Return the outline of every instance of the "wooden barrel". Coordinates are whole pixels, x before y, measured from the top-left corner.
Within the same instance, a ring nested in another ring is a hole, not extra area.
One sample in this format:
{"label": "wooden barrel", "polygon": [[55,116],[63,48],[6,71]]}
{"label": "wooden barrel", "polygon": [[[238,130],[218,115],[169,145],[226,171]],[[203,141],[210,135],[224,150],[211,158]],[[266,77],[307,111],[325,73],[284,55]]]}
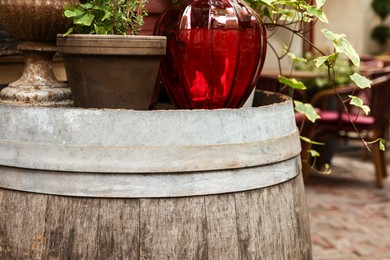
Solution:
{"label": "wooden barrel", "polygon": [[255,98],[258,107],[231,110],[155,111],[110,110],[31,107],[0,105],[0,220],[0,259],[234,259],[311,259],[311,247],[308,216],[301,173],[299,137],[295,124],[291,100],[277,94],[258,92]]}

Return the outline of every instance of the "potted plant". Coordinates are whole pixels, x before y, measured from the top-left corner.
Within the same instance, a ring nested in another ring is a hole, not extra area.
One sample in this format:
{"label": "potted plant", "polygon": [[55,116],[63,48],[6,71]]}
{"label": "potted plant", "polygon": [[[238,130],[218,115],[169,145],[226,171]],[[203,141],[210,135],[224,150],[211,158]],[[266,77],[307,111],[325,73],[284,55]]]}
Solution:
{"label": "potted plant", "polygon": [[157,36],[142,36],[136,35],[143,24],[143,17],[147,14],[145,10],[146,0],[136,0],[132,1],[122,0],[87,0],[67,6],[64,11],[64,15],[73,21],[73,26],[65,34],[57,36],[57,45],[59,53],[63,56],[65,67],[75,106],[90,108],[111,108],[148,109],[152,98],[161,57],[166,53],[166,38]]}
{"label": "potted plant", "polygon": [[377,0],[373,0],[371,4],[371,6],[375,13],[380,17],[381,21],[380,25],[378,25],[373,28],[371,32],[371,38],[375,40],[381,47],[383,52],[386,48],[386,44],[390,36],[390,30],[389,26],[385,23],[386,19],[390,13],[390,3],[387,1]]}

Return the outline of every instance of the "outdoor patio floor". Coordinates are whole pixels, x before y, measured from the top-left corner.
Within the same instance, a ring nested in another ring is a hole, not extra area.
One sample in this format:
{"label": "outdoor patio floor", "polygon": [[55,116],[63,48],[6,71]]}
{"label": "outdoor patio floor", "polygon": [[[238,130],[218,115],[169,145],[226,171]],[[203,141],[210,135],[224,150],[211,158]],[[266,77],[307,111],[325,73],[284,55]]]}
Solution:
{"label": "outdoor patio floor", "polygon": [[[385,186],[382,190],[375,186],[374,168],[370,158],[364,159],[365,155],[361,144],[344,145],[337,151],[332,163],[332,173],[329,175],[311,174],[309,182],[305,185],[309,210],[312,239],[313,259],[317,260],[336,259],[344,260],[355,259],[390,259],[390,176],[385,181]],[[388,171],[390,175],[390,151],[389,146],[386,152]]]}

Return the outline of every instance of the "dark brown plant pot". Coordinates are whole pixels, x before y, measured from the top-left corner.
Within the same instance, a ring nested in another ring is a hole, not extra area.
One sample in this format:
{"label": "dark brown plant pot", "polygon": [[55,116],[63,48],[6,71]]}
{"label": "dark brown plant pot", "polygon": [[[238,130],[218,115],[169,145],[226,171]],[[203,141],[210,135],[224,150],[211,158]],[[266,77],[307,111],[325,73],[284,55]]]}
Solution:
{"label": "dark brown plant pot", "polygon": [[166,37],[148,36],[88,35],[79,35],[75,34],[64,37],[61,35],[57,35],[57,44],[58,52],[63,56],[68,82],[70,86],[75,106],[87,108],[121,108],[143,110],[149,109],[154,89],[159,67],[161,56],[165,55],[166,47]]}
{"label": "dark brown plant pot", "polygon": [[[173,4],[171,0],[148,0],[146,8],[148,15],[144,17],[144,24],[141,28],[139,35],[153,35],[155,25],[162,13],[166,10]],[[153,94],[151,105],[152,107],[156,106],[158,102],[171,103],[159,79],[157,79],[156,84],[155,91]]]}

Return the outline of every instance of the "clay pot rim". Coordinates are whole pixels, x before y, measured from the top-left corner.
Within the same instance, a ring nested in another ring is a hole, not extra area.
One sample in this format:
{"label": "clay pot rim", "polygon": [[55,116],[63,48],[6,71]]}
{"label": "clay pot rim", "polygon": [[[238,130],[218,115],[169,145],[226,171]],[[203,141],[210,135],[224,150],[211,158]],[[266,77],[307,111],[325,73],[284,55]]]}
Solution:
{"label": "clay pot rim", "polygon": [[65,37],[61,34],[57,34],[57,49],[60,54],[85,54],[108,55],[165,55],[166,51],[166,42],[167,40],[165,36],[134,35],[100,35],[78,34],[72,34]]}

